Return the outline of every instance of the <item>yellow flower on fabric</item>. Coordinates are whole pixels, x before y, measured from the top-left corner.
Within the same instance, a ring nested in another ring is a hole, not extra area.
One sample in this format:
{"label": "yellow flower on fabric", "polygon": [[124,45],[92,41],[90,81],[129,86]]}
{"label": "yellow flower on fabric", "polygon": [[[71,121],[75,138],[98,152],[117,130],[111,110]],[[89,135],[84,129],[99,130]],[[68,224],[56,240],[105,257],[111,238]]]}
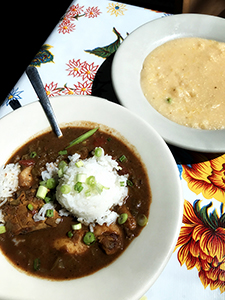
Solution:
{"label": "yellow flower on fabric", "polygon": [[107,13],[110,13],[110,15],[120,16],[124,15],[124,13],[127,9],[126,10],[126,5],[124,4],[118,3],[118,2],[116,3],[109,3],[109,7],[108,5],[107,10],[108,8]]}
{"label": "yellow flower on fabric", "polygon": [[198,194],[202,193],[206,199],[210,199],[214,198],[220,202],[225,203],[225,155],[223,155],[207,161],[207,160],[197,164],[192,164],[191,166],[183,165],[183,172],[182,176],[188,184],[189,189],[198,195]]}
{"label": "yellow flower on fabric", "polygon": [[209,284],[211,291],[219,288],[221,293],[225,293],[225,214],[223,208],[221,209],[221,213],[220,217],[215,208],[211,213],[209,210],[212,206],[212,202],[207,205],[200,207],[201,200],[197,200],[192,204],[185,199],[184,204],[183,222],[184,226],[182,226],[175,250],[178,248],[177,256],[181,266],[185,263],[188,270],[196,267],[198,271],[198,275],[205,289]]}

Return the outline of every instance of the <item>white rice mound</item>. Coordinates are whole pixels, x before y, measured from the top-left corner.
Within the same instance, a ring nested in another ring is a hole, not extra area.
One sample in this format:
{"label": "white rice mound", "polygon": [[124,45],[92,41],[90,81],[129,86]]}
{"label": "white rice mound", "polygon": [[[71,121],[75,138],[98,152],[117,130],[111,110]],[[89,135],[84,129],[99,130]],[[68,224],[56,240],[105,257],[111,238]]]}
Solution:
{"label": "white rice mound", "polygon": [[[60,178],[56,193],[56,197],[59,203],[64,207],[82,223],[86,225],[93,225],[97,223],[102,226],[104,222],[108,225],[116,221],[118,214],[111,209],[117,205],[121,206],[128,194],[127,179],[128,175],[118,175],[117,170],[121,169],[120,168],[117,162],[108,155],[104,155],[104,151],[101,147],[102,151],[102,155],[99,157],[94,156],[90,158],[82,160],[84,166],[78,167],[74,164],[79,160],[80,154],[75,154],[70,158],[70,162],[62,178]],[[99,183],[105,187],[101,192],[93,191],[87,196],[87,191],[89,188],[87,184],[83,183],[83,189],[80,193],[74,190],[74,186],[77,181],[77,174],[85,174],[86,177],[93,176],[95,177],[97,183]],[[63,195],[60,189],[64,184],[71,186],[71,191]],[[125,183],[121,186],[120,182]]]}
{"label": "white rice mound", "polygon": [[21,170],[19,165],[18,163],[16,164],[9,164],[5,166],[0,167],[0,206],[1,206],[6,202],[8,197],[11,197],[18,187],[18,176]]}

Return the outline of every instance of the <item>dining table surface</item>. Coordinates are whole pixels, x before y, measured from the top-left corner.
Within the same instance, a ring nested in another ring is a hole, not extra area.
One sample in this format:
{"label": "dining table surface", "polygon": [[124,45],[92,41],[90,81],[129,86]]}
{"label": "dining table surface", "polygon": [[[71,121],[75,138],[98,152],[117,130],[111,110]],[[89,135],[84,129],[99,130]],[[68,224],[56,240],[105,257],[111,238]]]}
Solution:
{"label": "dining table surface", "polygon": [[[169,299],[206,300],[225,300],[225,163],[225,153],[206,153],[187,150],[170,145],[168,145],[175,159],[179,173],[183,194],[184,207],[183,212],[183,219],[177,243],[167,265],[157,280],[140,300],[165,300]],[[93,95],[120,104],[112,87],[111,69],[114,53],[130,33],[143,24],[161,18],[166,18],[170,14],[123,3],[103,0],[74,0],[57,24],[30,64],[37,68],[43,82],[46,93],[53,101],[55,96],[70,95]],[[25,72],[21,77],[0,107],[0,118],[3,118],[14,111],[28,104],[38,100]]]}

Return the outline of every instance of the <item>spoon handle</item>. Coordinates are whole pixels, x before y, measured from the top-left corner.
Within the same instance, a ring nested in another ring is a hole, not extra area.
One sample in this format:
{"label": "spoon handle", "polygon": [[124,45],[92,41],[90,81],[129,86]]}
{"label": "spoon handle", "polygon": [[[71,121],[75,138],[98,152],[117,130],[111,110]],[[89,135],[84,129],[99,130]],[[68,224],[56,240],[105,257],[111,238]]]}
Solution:
{"label": "spoon handle", "polygon": [[51,125],[57,136],[57,137],[61,137],[62,133],[56,120],[56,118],[52,108],[51,104],[44,88],[44,86],[37,70],[35,67],[28,66],[26,70],[26,73],[37,95],[44,110]]}

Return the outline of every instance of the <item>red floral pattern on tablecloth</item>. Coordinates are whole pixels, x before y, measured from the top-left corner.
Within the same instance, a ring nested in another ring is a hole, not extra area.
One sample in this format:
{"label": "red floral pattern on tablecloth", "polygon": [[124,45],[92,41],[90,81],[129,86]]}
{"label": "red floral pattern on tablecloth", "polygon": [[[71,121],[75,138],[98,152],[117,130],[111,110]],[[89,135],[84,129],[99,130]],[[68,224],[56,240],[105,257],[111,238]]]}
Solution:
{"label": "red floral pattern on tablecloth", "polygon": [[66,14],[66,17],[69,18],[70,18],[76,15],[80,15],[84,13],[84,6],[79,6],[81,5],[78,4],[70,6]]}
{"label": "red floral pattern on tablecloth", "polygon": [[52,97],[60,95],[69,95],[73,94],[78,95],[91,95],[93,80],[94,78],[99,66],[98,65],[94,65],[94,62],[90,63],[90,64],[86,61],[82,62],[80,59],[74,60],[76,59],[71,59],[66,65],[69,67],[65,70],[68,71],[68,76],[72,76],[74,78],[79,78],[78,81],[68,88],[67,83],[62,87],[58,87],[58,83],[51,82],[50,84],[46,84],[45,87],[46,92],[49,97]]}
{"label": "red floral pattern on tablecloth", "polygon": [[74,24],[69,21],[71,20],[66,19],[64,20],[63,20],[59,26],[58,32],[61,33],[66,34],[64,33],[69,33],[73,31],[74,31],[74,30],[76,26],[75,24],[74,26]]}
{"label": "red floral pattern on tablecloth", "polygon": [[48,96],[49,97],[58,96],[60,92],[58,88],[57,87],[58,83],[51,82],[48,86],[46,83],[45,87],[46,93]]}
{"label": "red floral pattern on tablecloth", "polygon": [[64,34],[73,32],[77,26],[72,22],[80,20],[78,19],[82,17],[93,18],[91,19],[98,17],[101,13],[100,9],[96,6],[86,8],[86,11],[84,7],[85,6],[81,6],[78,4],[74,5],[72,5],[65,14],[58,26],[58,33],[62,33]]}

